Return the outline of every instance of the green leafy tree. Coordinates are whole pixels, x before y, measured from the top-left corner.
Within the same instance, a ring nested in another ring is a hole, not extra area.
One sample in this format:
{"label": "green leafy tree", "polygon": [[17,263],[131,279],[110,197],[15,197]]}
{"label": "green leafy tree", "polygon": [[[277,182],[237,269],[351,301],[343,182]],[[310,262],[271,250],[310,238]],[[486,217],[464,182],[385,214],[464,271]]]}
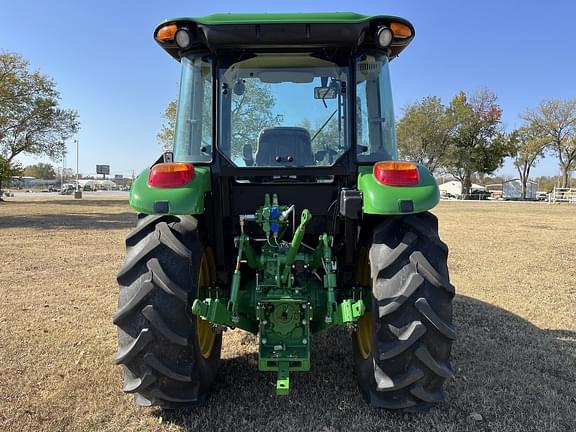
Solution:
{"label": "green leafy tree", "polygon": [[537,135],[539,139],[552,149],[558,158],[562,176],[562,187],[570,187],[570,183],[571,171],[576,169],[576,98],[567,100],[553,99],[543,100],[536,108],[527,110],[523,116]]}
{"label": "green leafy tree", "polygon": [[531,169],[535,167],[538,160],[543,157],[546,147],[546,143],[539,139],[534,130],[528,126],[524,126],[514,131],[508,135],[508,138],[512,153],[513,163],[518,172],[521,185],[521,189],[522,199],[526,199],[527,183],[529,179]]}
{"label": "green leafy tree", "polygon": [[412,160],[423,164],[433,173],[438,169],[448,164],[447,158],[450,152],[450,145],[454,128],[454,118],[438,97],[430,96],[404,108],[404,114],[397,124],[397,134],[398,148],[401,159]]}
{"label": "green leafy tree", "polygon": [[39,164],[31,165],[27,166],[24,171],[24,175],[33,177],[41,179],[56,179],[56,173],[54,168],[51,164],[43,163],[37,163]]}
{"label": "green leafy tree", "polygon": [[449,153],[447,157],[446,170],[462,183],[464,195],[471,188],[471,176],[475,173],[481,176],[491,173],[501,166],[505,157],[511,154],[510,144],[501,130],[501,117],[502,111],[497,102],[496,96],[492,91],[485,89],[478,92],[471,96],[461,92],[453,98],[448,108],[451,116],[453,116],[454,126]]}
{"label": "green leafy tree", "polygon": [[11,180],[15,176],[21,176],[23,173],[23,169],[18,163],[14,162],[10,162],[6,159],[0,156],[0,202],[2,199],[2,193],[3,184]]}
{"label": "green leafy tree", "polygon": [[158,141],[162,146],[164,151],[171,151],[174,141],[176,121],[177,105],[175,100],[170,102],[162,115],[165,121],[165,122],[162,126],[160,131],[157,136]]}
{"label": "green leafy tree", "polygon": [[52,158],[56,158],[65,152],[65,141],[77,132],[79,126],[78,115],[75,111],[63,109],[59,105],[60,97],[53,80],[37,71],[30,71],[28,62],[18,54],[9,52],[0,52],[0,153],[8,162],[12,162],[16,156],[24,153],[36,155],[46,155]]}

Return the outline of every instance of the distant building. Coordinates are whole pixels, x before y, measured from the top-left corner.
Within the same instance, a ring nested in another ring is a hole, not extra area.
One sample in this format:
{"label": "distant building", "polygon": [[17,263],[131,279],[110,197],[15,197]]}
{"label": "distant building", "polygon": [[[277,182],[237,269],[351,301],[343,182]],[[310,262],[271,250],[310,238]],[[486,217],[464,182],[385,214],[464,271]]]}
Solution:
{"label": "distant building", "polygon": [[486,189],[491,195],[493,199],[502,199],[502,183],[496,183],[492,184],[488,184],[486,185]]}
{"label": "distant building", "polygon": [[[453,181],[449,181],[439,185],[440,192],[442,197],[449,197],[462,198],[462,182],[454,180]],[[471,193],[475,191],[485,191],[486,189],[485,187],[477,184],[472,184],[470,190]]]}
{"label": "distant building", "polygon": [[47,189],[51,186],[59,185],[61,180],[57,179],[38,179],[34,177],[28,176],[14,176],[11,180],[11,187],[22,189]]}

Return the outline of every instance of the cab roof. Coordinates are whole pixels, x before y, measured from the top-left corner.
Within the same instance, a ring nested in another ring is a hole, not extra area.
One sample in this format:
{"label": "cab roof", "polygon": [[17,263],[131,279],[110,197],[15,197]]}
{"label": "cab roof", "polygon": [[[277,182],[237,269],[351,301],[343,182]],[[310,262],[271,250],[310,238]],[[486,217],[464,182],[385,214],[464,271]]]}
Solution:
{"label": "cab roof", "polygon": [[[220,50],[241,49],[263,49],[276,48],[280,49],[301,48],[342,48],[355,51],[361,48],[371,48],[382,49],[377,46],[375,41],[376,33],[380,27],[401,26],[409,31],[399,35],[393,30],[394,37],[390,46],[384,49],[390,59],[396,57],[414,38],[414,27],[406,20],[399,17],[383,15],[369,16],[348,12],[336,12],[334,13],[297,13],[215,14],[202,17],[180,17],[164,21],[155,29],[154,36],[159,45],[173,57],[179,60],[185,52],[208,49],[214,53]],[[178,47],[174,38],[160,38],[158,32],[171,26],[178,29],[184,28],[190,32],[192,42],[184,51]]]}

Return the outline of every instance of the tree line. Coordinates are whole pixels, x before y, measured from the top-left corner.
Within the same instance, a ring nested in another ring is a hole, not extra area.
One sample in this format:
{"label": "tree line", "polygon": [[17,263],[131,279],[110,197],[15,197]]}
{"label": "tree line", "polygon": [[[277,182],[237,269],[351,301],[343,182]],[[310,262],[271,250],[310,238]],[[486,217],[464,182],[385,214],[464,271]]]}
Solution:
{"label": "tree line", "polygon": [[493,173],[501,166],[506,157],[511,157],[522,185],[522,197],[526,197],[527,184],[532,168],[548,153],[554,154],[558,159],[561,172],[561,187],[570,187],[571,172],[576,168],[576,99],[548,99],[541,101],[538,106],[526,109],[522,115],[523,125],[511,131],[504,131],[502,123],[502,109],[493,90],[483,89],[471,94],[460,91],[446,106],[437,96],[429,96],[405,107],[403,115],[397,122],[397,135],[400,157],[424,164],[435,174],[448,174],[461,181],[464,194],[470,189],[473,176],[482,176]]}
{"label": "tree line", "polygon": [[48,180],[55,179],[62,175],[65,177],[71,177],[75,175],[75,171],[70,168],[66,168],[61,172],[62,168],[56,169],[52,164],[40,162],[36,164],[29,165],[19,170],[18,176],[25,176]]}

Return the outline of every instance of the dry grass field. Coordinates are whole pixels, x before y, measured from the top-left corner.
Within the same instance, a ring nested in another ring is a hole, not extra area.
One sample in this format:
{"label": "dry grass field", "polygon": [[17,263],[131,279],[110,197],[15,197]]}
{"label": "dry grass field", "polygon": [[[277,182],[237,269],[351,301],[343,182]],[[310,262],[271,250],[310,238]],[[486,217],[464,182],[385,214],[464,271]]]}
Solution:
{"label": "dry grass field", "polygon": [[446,385],[447,402],[424,414],[398,414],[367,408],[356,389],[349,337],[343,329],[314,337],[312,373],[294,375],[291,395],[287,398],[274,398],[275,375],[257,372],[255,340],[238,331],[226,333],[218,383],[207,405],[184,413],[136,408],[130,397],[122,395],[120,371],[112,362],[116,347],[116,331],[110,320],[117,304],[115,274],[121,262],[124,237],[136,220],[125,200],[90,197],[78,202],[69,197],[47,197],[39,199],[12,199],[0,205],[0,431],[170,431],[247,430],[331,431],[346,430],[379,431],[490,431],[498,432],[575,431],[576,425],[576,207],[541,204],[443,202],[434,212],[439,216],[442,236],[450,247],[451,278],[458,291],[454,311],[459,337],[452,354],[457,377]]}

